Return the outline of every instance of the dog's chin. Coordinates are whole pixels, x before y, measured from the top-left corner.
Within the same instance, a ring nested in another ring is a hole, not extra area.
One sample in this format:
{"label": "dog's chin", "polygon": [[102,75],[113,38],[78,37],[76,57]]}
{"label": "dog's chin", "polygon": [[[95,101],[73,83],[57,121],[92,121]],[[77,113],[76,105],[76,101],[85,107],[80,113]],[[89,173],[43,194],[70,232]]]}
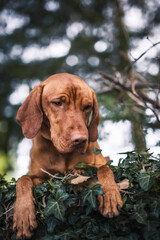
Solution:
{"label": "dog's chin", "polygon": [[73,145],[65,147],[60,145],[56,144],[53,143],[55,147],[58,151],[59,152],[62,154],[67,154],[75,152],[77,152],[81,154],[85,154],[87,150],[88,146],[88,144],[82,145],[81,144],[77,145]]}
{"label": "dog's chin", "polygon": [[75,146],[74,151],[75,152],[77,152],[81,154],[85,154],[87,150],[88,146],[88,144],[83,145],[81,146],[82,145],[78,146],[79,145]]}

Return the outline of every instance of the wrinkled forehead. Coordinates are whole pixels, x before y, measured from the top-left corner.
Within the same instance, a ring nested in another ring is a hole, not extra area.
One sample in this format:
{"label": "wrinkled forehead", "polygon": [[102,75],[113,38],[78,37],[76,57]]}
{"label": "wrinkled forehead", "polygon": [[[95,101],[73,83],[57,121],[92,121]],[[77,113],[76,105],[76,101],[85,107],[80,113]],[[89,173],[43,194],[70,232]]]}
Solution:
{"label": "wrinkled forehead", "polygon": [[74,78],[62,78],[57,76],[55,79],[55,77],[47,80],[46,83],[46,84],[43,90],[43,95],[49,100],[54,97],[58,97],[57,98],[65,95],[72,99],[87,98],[91,100],[92,98],[92,91],[90,87],[81,79],[75,76]]}

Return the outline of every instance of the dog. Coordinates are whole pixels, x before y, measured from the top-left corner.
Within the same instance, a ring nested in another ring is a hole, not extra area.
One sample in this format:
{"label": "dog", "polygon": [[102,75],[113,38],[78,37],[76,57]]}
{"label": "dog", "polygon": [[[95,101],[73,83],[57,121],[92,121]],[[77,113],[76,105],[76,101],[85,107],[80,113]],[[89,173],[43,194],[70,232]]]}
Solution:
{"label": "dog", "polygon": [[106,164],[106,160],[101,154],[95,155],[92,151],[94,147],[99,148],[96,141],[98,137],[98,126],[100,119],[98,109],[98,105],[95,92],[80,78],[74,75],[66,73],[60,73],[51,76],[34,88],[31,92],[18,111],[16,119],[22,127],[23,135],[28,138],[32,139],[31,160],[29,170],[29,175],[24,175],[18,180],[16,188],[16,201],[14,206],[13,227],[17,232],[17,238],[25,239],[31,237],[34,230],[37,226],[35,211],[35,202],[32,191],[33,187],[41,183],[47,179],[47,173],[40,171],[41,168],[52,173],[58,171],[63,173],[73,168],[79,162],[84,162],[97,166],[97,173],[98,179],[105,194],[98,197],[100,203],[99,210],[103,216],[111,218],[118,215],[123,204],[120,193],[119,188],[115,182],[113,173]]}

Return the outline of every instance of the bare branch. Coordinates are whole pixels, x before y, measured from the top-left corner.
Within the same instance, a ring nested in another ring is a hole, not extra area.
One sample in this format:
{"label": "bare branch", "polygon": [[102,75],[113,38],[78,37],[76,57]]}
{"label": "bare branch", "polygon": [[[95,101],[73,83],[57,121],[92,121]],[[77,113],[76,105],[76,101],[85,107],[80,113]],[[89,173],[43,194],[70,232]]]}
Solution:
{"label": "bare branch", "polygon": [[134,64],[141,58],[149,51],[154,47],[160,44],[160,40],[159,42],[152,44],[152,46],[150,47],[145,51],[137,58],[136,59],[134,58],[133,64]]}
{"label": "bare branch", "polygon": [[40,170],[48,175],[53,178],[59,179],[63,179],[63,177],[60,177],[53,175],[45,170],[41,168],[40,169]]}
{"label": "bare branch", "polygon": [[[149,88],[156,89],[160,89],[160,84],[150,83],[135,83],[135,88]],[[129,85],[129,89],[131,86],[132,85]]]}
{"label": "bare branch", "polygon": [[103,89],[97,92],[97,94],[102,94],[111,92],[115,90],[119,90],[115,87],[104,87]]}
{"label": "bare branch", "polygon": [[155,109],[160,109],[160,104],[156,101],[155,101],[150,98],[145,94],[141,91],[138,91],[138,95],[145,101],[153,105],[153,107],[157,108]]}
{"label": "bare branch", "polygon": [[[157,120],[157,122],[160,122],[158,115],[158,114],[155,109],[156,109],[160,110],[160,105],[158,96],[155,101],[149,97],[141,91],[140,90],[136,91],[136,88],[153,88],[160,89],[160,84],[142,83],[137,83],[133,82],[132,84],[128,85],[119,81],[120,80],[116,77],[114,77],[103,72],[98,72],[102,75],[103,79],[104,80],[108,80],[113,86],[110,88],[104,89],[102,91],[98,92],[99,94],[106,93],[106,89],[108,93],[108,89],[112,90],[110,89],[122,90],[126,91],[126,92],[133,101],[140,106],[145,107],[143,108],[148,108],[152,111],[155,116]],[[153,106],[149,106],[147,103],[151,104]]]}

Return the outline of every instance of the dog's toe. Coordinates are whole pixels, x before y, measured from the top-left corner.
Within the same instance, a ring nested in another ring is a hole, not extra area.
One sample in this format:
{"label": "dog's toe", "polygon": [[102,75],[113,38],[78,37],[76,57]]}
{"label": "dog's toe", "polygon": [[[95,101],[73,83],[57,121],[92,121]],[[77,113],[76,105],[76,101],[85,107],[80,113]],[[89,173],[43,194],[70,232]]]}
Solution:
{"label": "dog's toe", "polygon": [[118,216],[121,209],[123,205],[123,204],[119,190],[117,186],[116,185],[109,189],[103,189],[104,193],[104,195],[102,196],[98,196],[98,199],[100,203],[99,208],[99,210],[103,216],[110,218],[115,217],[113,216]]}
{"label": "dog's toe", "polygon": [[32,199],[17,199],[14,207],[13,226],[14,231],[17,233],[17,239],[29,239],[33,235],[33,231],[37,226],[34,203],[33,203]]}

